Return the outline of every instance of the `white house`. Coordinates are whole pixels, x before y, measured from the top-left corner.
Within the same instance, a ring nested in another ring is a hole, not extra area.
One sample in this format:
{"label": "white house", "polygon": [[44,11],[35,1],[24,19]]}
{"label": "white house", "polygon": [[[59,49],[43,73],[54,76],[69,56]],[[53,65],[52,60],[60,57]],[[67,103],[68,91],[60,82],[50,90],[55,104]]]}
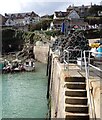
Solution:
{"label": "white house", "polygon": [[31,12],[27,13],[21,13],[9,14],[5,14],[5,16],[7,20],[5,24],[5,25],[10,26],[22,26],[27,25],[31,23],[35,23],[39,21],[40,19],[39,15],[38,15],[34,12]]}
{"label": "white house", "polygon": [[69,22],[67,22],[68,24],[70,29],[76,27],[77,26],[79,28],[86,28],[86,27],[88,24],[84,22],[85,21],[81,18],[80,17],[80,16],[77,11],[73,9],[73,11],[71,8],[70,10],[66,12],[58,11],[54,13],[53,22],[51,22],[50,27],[50,29],[54,28],[57,29],[61,29],[62,28],[62,24],[66,21],[65,20]]}
{"label": "white house", "polygon": [[74,10],[69,11],[65,12],[59,11],[55,12],[54,15],[53,19],[60,19],[71,18],[69,19],[74,18],[79,19],[80,17],[78,13]]}
{"label": "white house", "polygon": [[102,16],[102,11],[98,11],[98,16]]}
{"label": "white house", "polygon": [[68,17],[68,12],[56,11],[55,10],[53,19],[64,19],[67,15]]}
{"label": "white house", "polygon": [[79,19],[80,17],[76,11],[74,10],[70,11],[70,13],[68,14],[68,18],[71,19],[75,18],[73,19]]}
{"label": "white house", "polygon": [[6,26],[14,26],[15,25],[15,21],[11,20],[12,19],[7,19],[7,21],[5,23]]}

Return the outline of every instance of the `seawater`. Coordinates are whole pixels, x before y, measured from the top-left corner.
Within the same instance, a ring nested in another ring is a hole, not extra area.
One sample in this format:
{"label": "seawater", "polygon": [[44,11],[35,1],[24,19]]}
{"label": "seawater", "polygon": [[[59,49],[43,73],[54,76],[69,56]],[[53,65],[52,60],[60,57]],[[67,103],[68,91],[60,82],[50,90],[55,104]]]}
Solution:
{"label": "seawater", "polygon": [[2,77],[2,118],[46,118],[48,110],[47,103],[47,97],[46,99],[47,91],[47,84],[46,69],[46,65],[41,63],[36,63],[35,70],[35,72],[25,72],[9,74],[3,74]]}

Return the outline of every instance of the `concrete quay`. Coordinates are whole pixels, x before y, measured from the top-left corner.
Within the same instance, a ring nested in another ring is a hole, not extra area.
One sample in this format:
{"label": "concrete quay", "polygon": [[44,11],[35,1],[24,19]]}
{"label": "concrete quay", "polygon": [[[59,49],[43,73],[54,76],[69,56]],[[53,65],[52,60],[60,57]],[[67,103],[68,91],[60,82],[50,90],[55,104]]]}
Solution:
{"label": "concrete quay", "polygon": [[[96,76],[95,74],[90,72],[91,74],[89,78],[89,86],[85,76],[85,70],[81,70],[79,66],[75,64],[63,65],[65,64],[60,63],[57,57],[57,55],[53,54],[52,55],[52,59],[51,76],[50,88],[51,104],[51,118],[63,118],[73,120],[87,120],[91,118],[102,118],[101,115],[101,111],[100,106],[102,105],[101,100],[102,85],[100,81],[102,81],[101,80],[100,76]],[[90,92],[90,96],[89,94]]]}
{"label": "concrete quay", "polygon": [[[101,100],[102,96],[102,82],[101,73],[97,72],[96,70],[90,69],[90,72],[89,81],[86,80],[85,75],[85,70],[83,69],[81,70],[79,66],[75,64],[63,65],[65,64],[60,63],[58,59],[58,55],[56,55],[52,52],[50,51],[52,55],[51,72],[49,93],[51,101],[51,118],[64,118],[72,120],[87,120],[91,118],[94,120],[95,116],[97,119],[100,118],[102,119],[102,110],[101,108],[102,104]],[[43,62],[43,63],[47,63],[47,60],[49,48],[48,46],[37,46],[34,48],[34,52],[37,60]],[[42,53],[43,50],[43,55]],[[90,92],[90,97],[89,95]]]}

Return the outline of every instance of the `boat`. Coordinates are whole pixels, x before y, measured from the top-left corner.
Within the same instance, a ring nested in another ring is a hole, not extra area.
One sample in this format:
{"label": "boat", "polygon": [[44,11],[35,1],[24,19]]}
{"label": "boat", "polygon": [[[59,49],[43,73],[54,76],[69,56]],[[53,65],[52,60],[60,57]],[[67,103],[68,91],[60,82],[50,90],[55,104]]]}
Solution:
{"label": "boat", "polygon": [[35,69],[35,63],[34,59],[27,59],[24,64],[24,67],[25,71],[34,71]]}

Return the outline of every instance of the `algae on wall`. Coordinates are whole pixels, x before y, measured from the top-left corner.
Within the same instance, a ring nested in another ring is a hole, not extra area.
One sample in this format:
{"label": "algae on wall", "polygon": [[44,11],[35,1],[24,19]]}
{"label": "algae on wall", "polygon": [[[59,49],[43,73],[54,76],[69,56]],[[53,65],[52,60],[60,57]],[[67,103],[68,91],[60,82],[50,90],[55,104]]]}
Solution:
{"label": "algae on wall", "polygon": [[11,29],[3,29],[2,32],[2,52],[5,53],[18,51],[22,49],[24,43],[23,36],[22,38],[23,31]]}
{"label": "algae on wall", "polygon": [[16,52],[16,57],[17,55],[18,59],[21,59],[34,58],[33,47],[36,43],[38,41],[42,41],[44,44],[50,41],[48,39],[46,36],[43,32],[39,31],[30,32],[20,31],[22,30],[9,29],[11,28],[7,29],[8,28],[2,30],[2,52],[3,54],[11,52]]}
{"label": "algae on wall", "polygon": [[10,29],[3,29],[2,32],[2,51],[3,53],[14,52],[22,50],[23,48],[27,43],[32,44],[33,44],[34,40],[33,38],[35,34],[32,32],[25,32],[20,30]]}

